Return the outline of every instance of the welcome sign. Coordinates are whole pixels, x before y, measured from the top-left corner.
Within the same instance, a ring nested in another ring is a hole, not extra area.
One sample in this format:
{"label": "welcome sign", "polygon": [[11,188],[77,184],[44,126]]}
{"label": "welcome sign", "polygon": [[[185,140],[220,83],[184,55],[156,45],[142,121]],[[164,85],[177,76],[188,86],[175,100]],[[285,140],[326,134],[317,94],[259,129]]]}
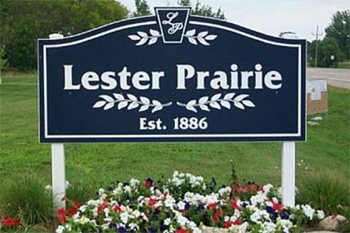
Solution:
{"label": "welcome sign", "polygon": [[40,142],[107,142],[111,141],[128,142],[157,141],[298,141],[305,140],[305,62],[306,44],[305,40],[294,40],[271,37],[221,20],[190,15],[190,8],[183,7],[179,8],[162,7],[155,9],[156,15],[117,22],[77,35],[60,39],[39,39],[38,44],[39,53],[40,103]]}

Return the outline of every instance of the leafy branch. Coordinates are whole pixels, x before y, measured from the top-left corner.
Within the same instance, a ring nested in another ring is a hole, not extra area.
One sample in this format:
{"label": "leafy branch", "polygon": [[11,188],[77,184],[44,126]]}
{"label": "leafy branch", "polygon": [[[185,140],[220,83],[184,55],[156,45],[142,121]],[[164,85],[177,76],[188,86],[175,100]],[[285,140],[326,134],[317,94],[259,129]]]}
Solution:
{"label": "leafy branch", "polygon": [[117,106],[118,110],[122,109],[127,107],[127,110],[131,110],[140,107],[139,112],[143,112],[148,110],[149,108],[153,108],[150,112],[154,113],[161,110],[165,107],[171,106],[172,102],[167,103],[163,104],[160,102],[156,100],[151,100],[148,98],[143,96],[139,97],[139,99],[135,96],[131,94],[127,94],[125,98],[122,94],[114,93],[112,97],[108,95],[101,95],[99,96],[102,100],[97,101],[93,106],[93,108],[102,108],[103,106],[103,110],[108,110],[114,107],[115,106]]}
{"label": "leafy branch", "polygon": [[196,29],[192,29],[192,30],[187,31],[184,36],[188,38],[188,39],[191,44],[198,45],[198,42],[202,44],[203,45],[209,46],[210,44],[207,42],[210,41],[215,40],[217,37],[217,35],[207,35],[210,33],[207,31],[200,32],[198,35],[194,35],[196,34]]}
{"label": "leafy branch", "polygon": [[201,97],[198,101],[196,100],[191,100],[186,104],[178,102],[177,103],[178,106],[185,107],[187,110],[192,111],[197,113],[197,107],[204,111],[210,112],[210,108],[209,107],[216,109],[221,110],[221,107],[228,108],[226,109],[231,109],[231,106],[232,102],[235,107],[243,110],[247,107],[255,107],[255,104],[251,101],[245,99],[250,95],[244,94],[242,94],[235,97],[235,93],[230,93],[226,94],[222,99],[222,93],[218,93],[209,98],[209,96],[205,96]]}
{"label": "leafy branch", "polygon": [[148,45],[151,45],[156,43],[159,37],[161,37],[161,34],[156,30],[150,29],[150,35],[147,34],[147,33],[139,31],[137,31],[137,35],[130,35],[128,36],[130,39],[134,41],[138,41],[136,44],[136,46],[140,46],[146,44],[148,41]]}

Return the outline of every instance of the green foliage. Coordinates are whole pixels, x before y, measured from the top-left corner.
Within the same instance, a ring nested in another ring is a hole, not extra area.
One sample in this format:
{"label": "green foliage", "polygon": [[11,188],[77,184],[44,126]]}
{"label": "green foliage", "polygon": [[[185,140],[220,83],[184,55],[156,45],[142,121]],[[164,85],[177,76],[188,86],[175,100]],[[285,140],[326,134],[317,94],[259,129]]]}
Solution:
{"label": "green foliage", "polygon": [[334,38],[339,46],[341,52],[345,55],[347,59],[350,59],[350,10],[346,10],[342,11],[337,11],[332,17],[332,21],[330,25],[325,29],[326,33],[326,37],[329,37]]}
{"label": "green foliage", "polygon": [[2,43],[5,47],[5,58],[8,59],[9,66],[24,69],[31,69],[36,67],[37,60],[36,55],[38,38],[48,38],[49,34],[58,32],[65,36],[72,35],[115,21],[125,18],[127,15],[127,9],[118,2],[113,0],[87,0],[73,1],[69,0],[47,1],[27,1],[23,0],[13,1],[0,0],[1,22],[0,34]]}
{"label": "green foliage", "polygon": [[[317,66],[320,67],[338,67],[338,63],[344,59],[344,54],[341,52],[337,42],[334,37],[325,37],[322,41],[318,41],[318,53]],[[315,57],[316,41],[312,41],[314,42],[308,44],[308,61],[311,66],[314,66],[315,60],[314,62]],[[331,56],[333,56],[333,60],[332,61]]]}
{"label": "green foliage", "polygon": [[350,205],[350,197],[349,193],[350,187],[348,180],[340,178],[338,174],[327,172],[315,172],[304,176],[299,186],[300,190],[298,198],[298,203],[307,203],[315,208],[324,210],[326,214],[330,215],[339,212],[339,205],[349,207]]}
{"label": "green foliage", "polygon": [[54,217],[54,208],[52,202],[52,194],[45,189],[45,185],[36,177],[26,175],[28,176],[16,176],[6,181],[1,185],[0,202],[0,211],[1,215],[8,216],[21,219],[22,224],[26,225],[45,224],[53,221]]}
{"label": "green foliage", "polygon": [[136,11],[135,11],[133,15],[135,16],[133,17],[142,16],[150,15],[151,13],[150,9],[146,0],[135,0]]}
{"label": "green foliage", "polygon": [[93,198],[95,198],[96,194],[96,192],[95,187],[90,184],[86,183],[82,184],[75,184],[71,185],[66,189],[66,193],[67,199],[74,202],[74,201],[85,202]]}
{"label": "green foliage", "polygon": [[[220,7],[217,11],[214,11],[212,7],[208,5],[204,5],[197,1],[197,2],[193,8],[191,14],[194,15],[210,17],[221,19],[225,19],[225,17],[224,13]],[[177,3],[181,6],[191,6],[191,0],[181,0]]]}

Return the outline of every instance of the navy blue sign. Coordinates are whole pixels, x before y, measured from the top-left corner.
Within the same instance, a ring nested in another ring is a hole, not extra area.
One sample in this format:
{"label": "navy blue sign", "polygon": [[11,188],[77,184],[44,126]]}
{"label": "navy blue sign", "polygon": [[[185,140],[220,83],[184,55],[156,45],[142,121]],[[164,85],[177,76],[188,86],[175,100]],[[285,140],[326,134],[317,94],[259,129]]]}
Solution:
{"label": "navy blue sign", "polygon": [[130,19],[110,24],[81,34],[60,39],[39,39],[39,49],[40,103],[40,142],[110,142],[177,141],[298,141],[305,140],[305,40],[294,40],[271,37],[224,21],[190,15],[190,8],[155,8],[156,16]]}

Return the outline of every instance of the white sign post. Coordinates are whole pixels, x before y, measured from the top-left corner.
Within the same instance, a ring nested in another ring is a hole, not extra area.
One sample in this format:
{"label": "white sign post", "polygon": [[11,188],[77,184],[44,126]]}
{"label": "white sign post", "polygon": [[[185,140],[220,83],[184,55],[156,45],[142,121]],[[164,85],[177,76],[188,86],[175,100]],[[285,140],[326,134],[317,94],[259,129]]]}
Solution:
{"label": "white sign post", "polygon": [[[64,148],[64,144],[60,143],[53,143],[51,145],[52,167],[52,187],[54,203],[57,208],[61,208],[61,207],[65,208],[66,204],[65,198],[66,194],[65,185],[66,181],[65,172],[65,161]],[[59,34],[50,34],[49,38],[52,39],[59,39],[63,38],[63,35]]]}
{"label": "white sign post", "polygon": [[295,142],[283,142],[282,151],[282,203],[287,206],[295,206]]}

